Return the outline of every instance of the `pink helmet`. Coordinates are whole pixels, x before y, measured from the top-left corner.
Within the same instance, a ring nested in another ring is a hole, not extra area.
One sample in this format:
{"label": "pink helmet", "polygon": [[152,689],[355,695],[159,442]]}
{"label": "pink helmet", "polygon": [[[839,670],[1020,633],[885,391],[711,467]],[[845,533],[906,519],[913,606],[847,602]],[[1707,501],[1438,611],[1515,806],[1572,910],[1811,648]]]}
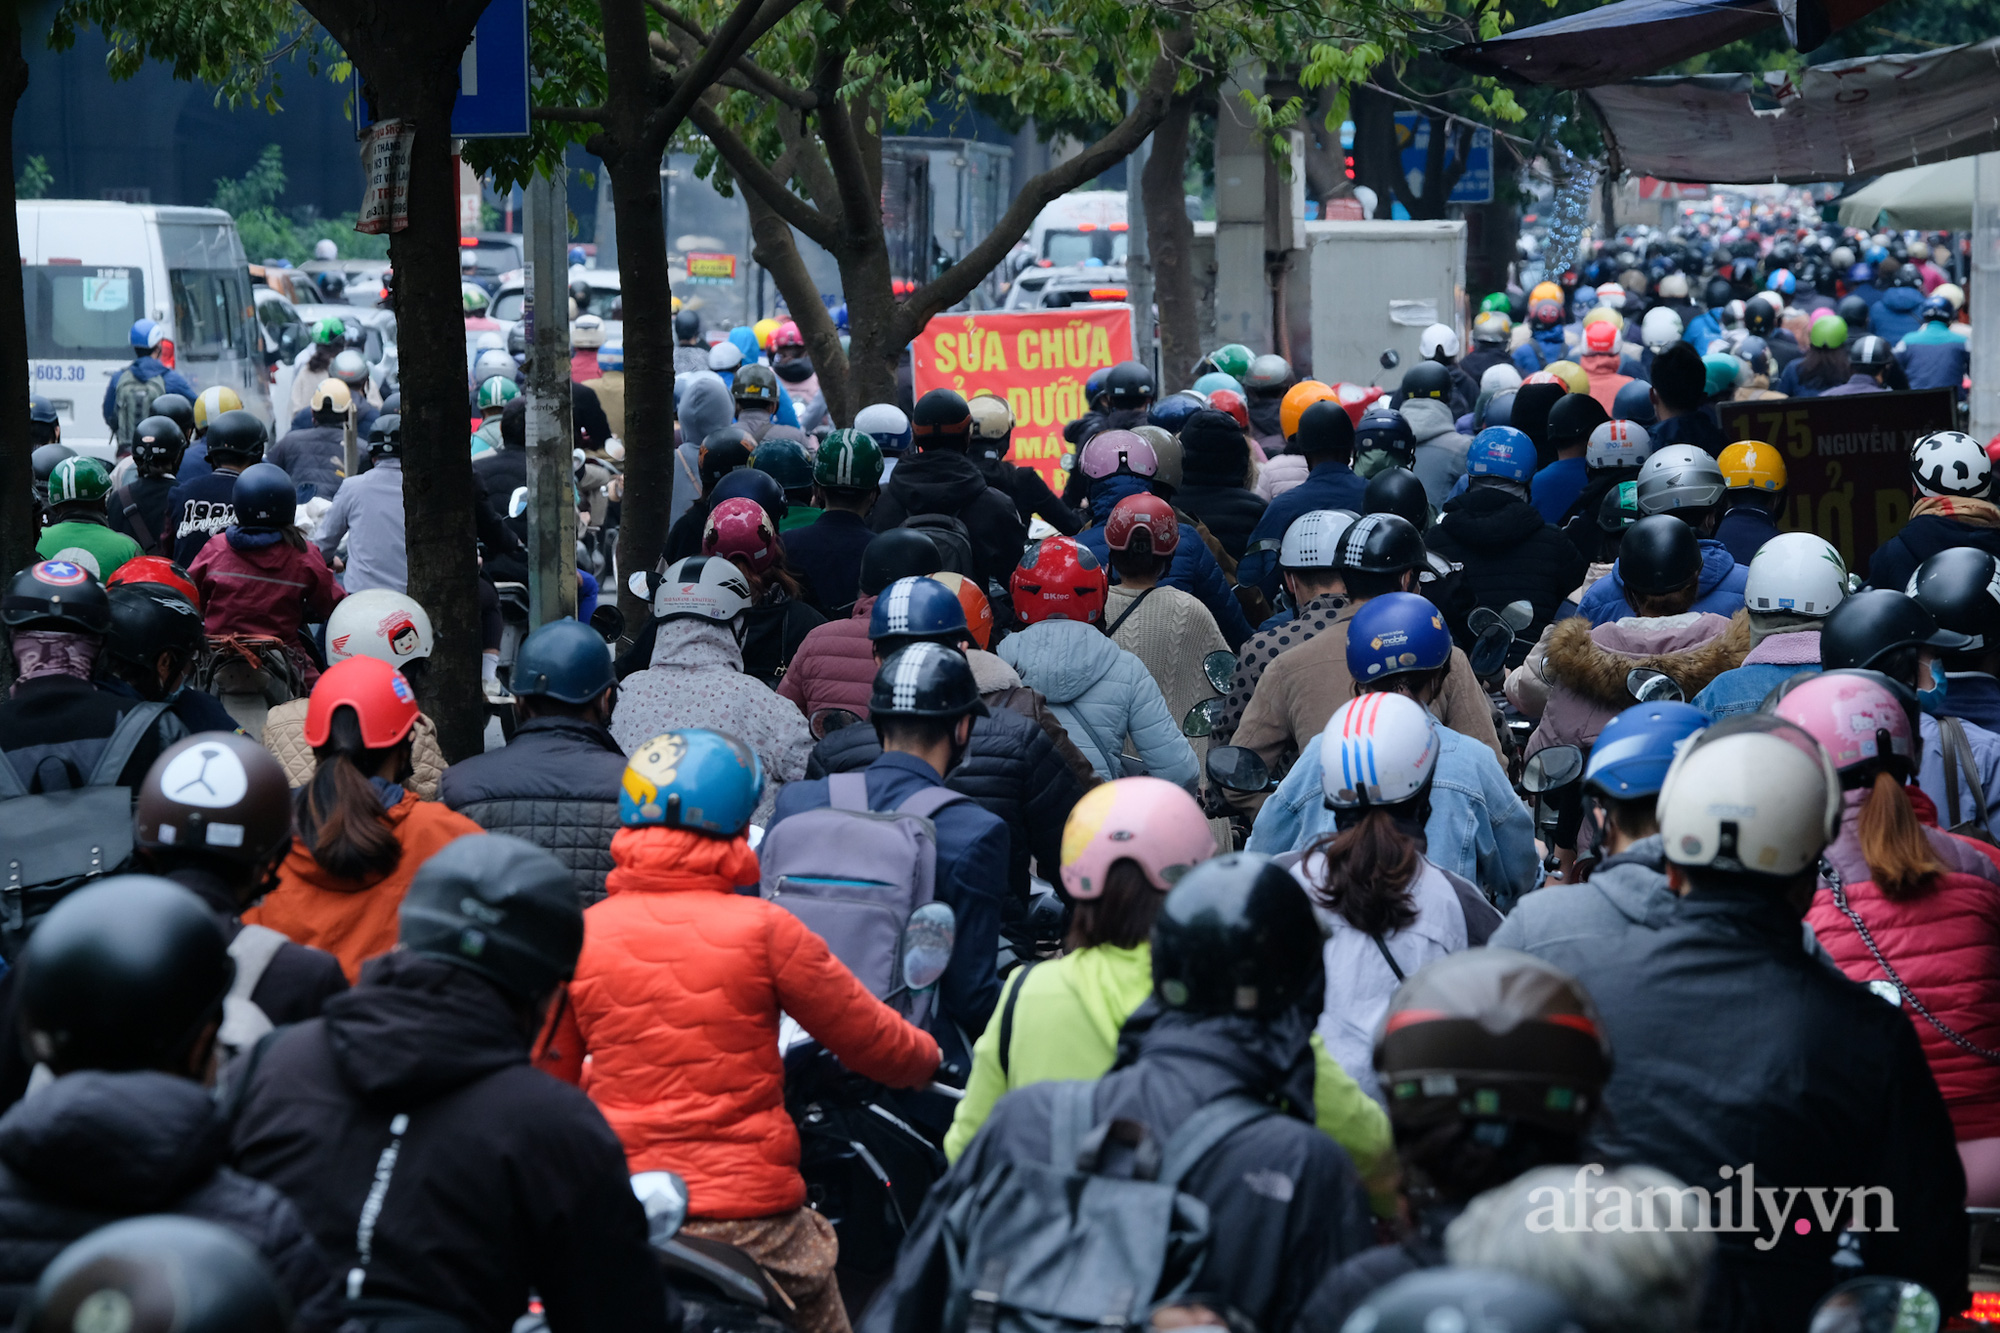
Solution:
{"label": "pink helmet", "polygon": [[1837,771],[1844,772],[1881,759],[1898,758],[1908,767],[1915,767],[1915,747],[1909,717],[1898,698],[1886,688],[1863,676],[1843,673],[1824,674],[1795,686],[1778,701],[1772,713],[1803,728],[1824,748]]}
{"label": "pink helmet", "polygon": [[779,539],[766,511],[754,501],[744,498],[732,498],[719,503],[708,517],[703,534],[702,550],[704,555],[718,556],[745,563],[753,573],[763,573],[772,567],[778,556]]}
{"label": "pink helmet", "polygon": [[1191,868],[1215,854],[1215,839],[1198,804],[1183,788],[1153,777],[1131,777],[1096,786],[1075,803],[1064,829],[1061,850],[1061,877],[1065,889],[1074,901],[1101,898],[1111,868],[1118,860],[1133,859],[1152,886],[1165,893]]}
{"label": "pink helmet", "polygon": [[1112,429],[1099,432],[1085,444],[1080,457],[1080,465],[1085,474],[1092,479],[1100,479],[1122,471],[1134,475],[1151,478],[1158,470],[1158,459],[1153,446],[1142,437],[1129,430]]}
{"label": "pink helmet", "polygon": [[790,346],[804,347],[803,335],[795,321],[787,320],[779,324],[770,337],[770,347],[774,350],[778,348]]}

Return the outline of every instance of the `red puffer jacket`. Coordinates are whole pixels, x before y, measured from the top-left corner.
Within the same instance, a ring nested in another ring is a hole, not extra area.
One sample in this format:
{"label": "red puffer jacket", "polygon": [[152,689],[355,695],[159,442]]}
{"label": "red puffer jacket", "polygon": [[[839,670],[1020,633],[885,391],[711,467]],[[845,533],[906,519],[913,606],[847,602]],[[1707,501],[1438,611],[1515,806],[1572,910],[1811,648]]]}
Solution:
{"label": "red puffer jacket", "polygon": [[583,1054],[590,1062],[580,1081],[624,1144],[630,1171],[673,1170],[689,1181],[691,1215],[715,1220],[761,1217],[797,1210],[805,1201],[796,1130],[783,1104],[784,1078],[778,1040],[781,1009],[856,1072],[891,1086],[919,1087],[933,1076],[940,1056],[935,1041],[874,998],[794,915],[735,888],[758,883],[758,858],[743,839],[727,841],[669,828],[627,828],[613,837],[606,898],[585,911],[586,939],[544,1069],[575,1082]]}
{"label": "red puffer jacket", "polygon": [[867,630],[876,596],[861,596],[848,619],[821,624],[807,633],[776,691],[795,702],[808,718],[825,707],[846,709],[865,720],[876,667]]}
{"label": "red puffer jacket", "polygon": [[[1883,955],[1930,1012],[1970,1042],[1990,1050],[2000,1050],[2000,885],[1993,882],[1991,864],[1964,840],[1927,828],[1933,851],[1947,868],[1930,891],[1912,900],[1892,902],[1876,887],[1861,856],[1856,828],[1863,791],[1849,791],[1840,834],[1826,855],[1845,880],[1847,901],[1865,923]],[[1906,1004],[1905,1011],[1920,1039],[1960,1141],[2000,1137],[2000,1066],[1961,1049]],[[1847,976],[1863,983],[1887,978],[1848,917],[1836,907],[1829,889],[1821,887],[1806,918],[1819,941]]]}

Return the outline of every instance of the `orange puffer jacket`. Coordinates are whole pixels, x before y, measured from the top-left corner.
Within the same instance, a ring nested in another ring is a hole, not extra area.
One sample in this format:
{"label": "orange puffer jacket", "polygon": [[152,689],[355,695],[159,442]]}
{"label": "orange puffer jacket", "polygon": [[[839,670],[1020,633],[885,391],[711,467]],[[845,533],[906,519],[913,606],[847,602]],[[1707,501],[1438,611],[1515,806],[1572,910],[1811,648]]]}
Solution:
{"label": "orange puffer jacket", "polygon": [[631,1171],[673,1170],[689,1182],[691,1215],[715,1220],[760,1217],[797,1210],[805,1201],[796,1130],[783,1104],[784,1076],[778,1041],[781,1009],[858,1074],[892,1086],[919,1087],[933,1076],[940,1056],[935,1041],[873,997],[798,918],[767,901],[734,890],[758,882],[757,856],[742,839],[727,841],[669,828],[627,828],[613,837],[606,898],[585,911],[585,941],[545,1068],[575,1081],[583,1054],[590,1058],[580,1082],[619,1136]]}

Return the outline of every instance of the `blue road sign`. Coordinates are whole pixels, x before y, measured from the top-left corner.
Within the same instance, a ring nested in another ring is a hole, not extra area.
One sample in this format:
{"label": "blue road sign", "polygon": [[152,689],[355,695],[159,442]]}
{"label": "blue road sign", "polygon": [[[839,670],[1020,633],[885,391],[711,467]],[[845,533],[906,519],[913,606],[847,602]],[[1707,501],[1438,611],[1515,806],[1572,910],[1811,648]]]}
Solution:
{"label": "blue road sign", "polygon": [[[529,62],[527,27],[527,0],[491,0],[476,22],[473,38],[466,48],[459,67],[460,90],[453,109],[451,131],[454,138],[524,137],[530,133]],[[354,103],[358,139],[372,123],[365,98],[360,93],[358,75]]]}
{"label": "blue road sign", "polygon": [[[1447,202],[1455,204],[1479,204],[1493,200],[1492,129],[1479,125],[1473,129],[1466,167],[1455,184]],[[1429,147],[1430,123],[1429,118],[1416,111],[1399,111],[1394,114],[1402,170],[1413,194],[1421,194]],[[1447,122],[1446,166],[1456,160],[1458,123]]]}

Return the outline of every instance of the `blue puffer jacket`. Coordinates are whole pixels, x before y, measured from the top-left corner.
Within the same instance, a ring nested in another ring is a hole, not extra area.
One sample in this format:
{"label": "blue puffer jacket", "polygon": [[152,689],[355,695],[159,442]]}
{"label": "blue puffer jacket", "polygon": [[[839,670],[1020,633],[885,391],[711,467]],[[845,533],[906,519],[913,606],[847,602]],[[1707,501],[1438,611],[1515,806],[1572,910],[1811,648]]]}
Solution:
{"label": "blue puffer jacket", "polygon": [[[1504,913],[1542,880],[1531,816],[1513,790],[1492,751],[1476,740],[1440,727],[1441,746],[1433,780],[1430,817],[1426,825],[1426,857],[1436,865],[1479,885]],[[1290,772],[1260,810],[1245,850],[1271,855],[1303,849],[1320,836],[1336,832],[1335,813],[1325,807],[1319,744],[1306,745]]]}
{"label": "blue puffer jacket", "polygon": [[[1185,591],[1203,601],[1233,651],[1254,633],[1212,552],[1195,534],[1184,530],[1161,585]],[[1102,523],[1119,501],[1132,495],[1152,493],[1144,478],[1118,474],[1092,482],[1088,491],[1093,525],[1078,533],[1075,539],[1092,551],[1114,582],[1116,572],[1110,571],[1109,552]]]}
{"label": "blue puffer jacket", "polygon": [[1719,317],[1714,310],[1706,309],[1685,324],[1682,340],[1694,347],[1698,353],[1706,354],[1711,342],[1722,337],[1722,325]]}
{"label": "blue puffer jacket", "polygon": [[1511,353],[1511,361],[1524,377],[1546,368],[1549,364],[1571,357],[1562,327],[1547,330],[1536,330],[1530,338]]}
{"label": "blue puffer jacket", "polygon": [[1169,711],[1160,690],[1140,659],[1103,634],[1096,625],[1049,619],[1008,637],[998,647],[998,655],[1014,668],[1028,687],[1040,692],[1066,732],[1102,779],[1125,776],[1118,758],[1129,735],[1147,774],[1192,789],[1199,773],[1195,755]]}
{"label": "blue puffer jacket", "polygon": [[[1328,461],[1316,466],[1304,481],[1284,492],[1271,502],[1249,539],[1251,549],[1263,541],[1281,542],[1291,523],[1310,511],[1344,509],[1359,514],[1364,508],[1366,484],[1346,462]],[[1264,566],[1255,581],[1268,597],[1276,598],[1280,583],[1276,558],[1251,556],[1244,563]],[[1239,568],[1239,580],[1253,581],[1248,573]],[[1224,626],[1225,638],[1230,636],[1229,627]]]}
{"label": "blue puffer jacket", "polygon": [[1933,321],[1907,335],[1895,349],[1895,355],[1902,366],[1912,390],[1938,388],[1960,389],[1969,368],[1969,352],[1965,338],[1952,332],[1947,324]]}
{"label": "blue puffer jacket", "polygon": [[1869,331],[1881,337],[1892,346],[1917,330],[1921,324],[1919,313],[1925,298],[1920,287],[1898,287],[1890,288],[1871,309]]}
{"label": "blue puffer jacket", "polygon": [[[1704,538],[1700,543],[1703,554],[1703,566],[1699,586],[1699,597],[1690,609],[1697,612],[1712,612],[1727,617],[1743,607],[1748,566],[1738,564],[1721,542]],[[1592,628],[1636,613],[1627,599],[1618,566],[1614,563],[1612,571],[1587,590],[1579,606],[1579,614],[1587,618]]]}

